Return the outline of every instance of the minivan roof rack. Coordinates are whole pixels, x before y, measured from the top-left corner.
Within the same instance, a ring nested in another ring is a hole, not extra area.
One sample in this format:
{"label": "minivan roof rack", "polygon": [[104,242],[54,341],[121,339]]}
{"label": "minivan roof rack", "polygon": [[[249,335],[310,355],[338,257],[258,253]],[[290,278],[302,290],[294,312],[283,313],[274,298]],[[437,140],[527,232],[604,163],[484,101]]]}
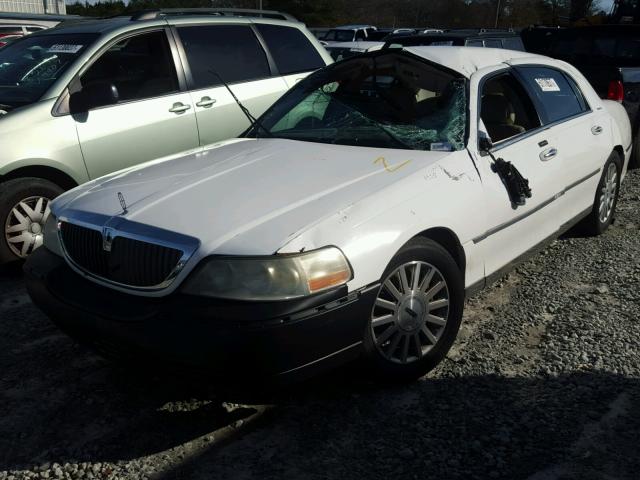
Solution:
{"label": "minivan roof rack", "polygon": [[165,8],[163,9],[152,9],[140,11],[133,14],[130,19],[132,21],[138,21],[156,19],[160,17],[167,16],[194,15],[229,16],[234,17],[253,17],[274,19],[298,22],[296,18],[289,14],[271,10],[247,9],[221,8]]}

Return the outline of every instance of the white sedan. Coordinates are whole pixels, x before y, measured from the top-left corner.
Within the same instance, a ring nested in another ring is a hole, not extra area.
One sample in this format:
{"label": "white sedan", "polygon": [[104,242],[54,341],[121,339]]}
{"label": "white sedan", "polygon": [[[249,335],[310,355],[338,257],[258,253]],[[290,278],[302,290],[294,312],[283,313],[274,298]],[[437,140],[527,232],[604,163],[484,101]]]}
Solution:
{"label": "white sedan", "polygon": [[591,234],[601,234],[611,223],[630,154],[631,136],[628,117],[620,104],[599,98],[581,74],[568,64],[540,56],[504,50],[446,47],[422,47],[375,51],[329,66],[300,82],[264,114],[242,138],[227,141],[198,153],[157,160],[83,185],[54,200],[44,244],[25,264],[31,298],[64,330],[110,356],[204,366],[218,373],[300,376],[362,357],[370,373],[389,380],[409,380],[425,374],[443,359],[455,339],[462,319],[465,296],[487,285],[526,256],[578,222]]}

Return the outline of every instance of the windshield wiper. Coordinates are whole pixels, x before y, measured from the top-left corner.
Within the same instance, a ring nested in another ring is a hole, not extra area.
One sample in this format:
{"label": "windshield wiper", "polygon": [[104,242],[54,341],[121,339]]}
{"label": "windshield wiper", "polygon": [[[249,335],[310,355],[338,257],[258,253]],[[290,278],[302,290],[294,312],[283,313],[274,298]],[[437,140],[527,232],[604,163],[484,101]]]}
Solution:
{"label": "windshield wiper", "polygon": [[[273,137],[272,133],[267,129],[262,124],[258,119],[251,114],[251,113],[240,101],[229,86],[219,74],[213,69],[209,69],[208,72],[215,76],[226,88],[232,96],[234,100],[250,122],[250,129],[257,126],[265,132],[269,137]],[[256,138],[258,138],[257,129],[256,131]]]}

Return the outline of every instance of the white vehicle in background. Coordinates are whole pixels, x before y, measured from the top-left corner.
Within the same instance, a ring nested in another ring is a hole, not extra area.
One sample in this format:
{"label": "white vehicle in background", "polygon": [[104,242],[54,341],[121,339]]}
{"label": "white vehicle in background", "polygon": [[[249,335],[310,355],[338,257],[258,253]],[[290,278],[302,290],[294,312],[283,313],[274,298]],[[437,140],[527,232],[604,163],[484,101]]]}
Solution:
{"label": "white vehicle in background", "polygon": [[359,54],[382,49],[386,42],[374,41],[358,41],[356,42],[337,42],[325,46],[325,48],[330,54],[334,61],[339,61]]}
{"label": "white vehicle in background", "polygon": [[614,218],[620,183],[625,175],[632,146],[629,118],[620,103],[600,99],[578,70],[557,60],[516,51],[462,47],[420,47],[372,52],[331,65],[302,80],[260,117],[242,138],[219,143],[199,153],[154,161],[98,179],[72,190],[53,201],[42,247],[24,265],[30,297],[66,332],[108,355],[208,367],[221,374],[303,375],[361,357],[372,373],[388,380],[409,380],[425,374],[443,359],[456,337],[463,314],[465,296],[479,290],[579,221],[592,235],[604,232]]}
{"label": "white vehicle in background", "polygon": [[376,31],[377,27],[370,25],[347,25],[329,29],[320,39],[325,45],[329,45],[333,43],[342,42],[347,42],[366,41],[371,33]]}

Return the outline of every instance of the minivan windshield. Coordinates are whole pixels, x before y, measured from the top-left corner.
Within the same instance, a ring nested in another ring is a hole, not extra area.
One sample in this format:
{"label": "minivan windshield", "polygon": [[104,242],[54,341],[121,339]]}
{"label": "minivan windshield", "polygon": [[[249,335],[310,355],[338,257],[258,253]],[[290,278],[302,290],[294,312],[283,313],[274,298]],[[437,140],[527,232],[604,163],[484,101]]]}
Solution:
{"label": "minivan windshield", "polygon": [[407,52],[393,52],[352,58],[317,72],[301,82],[271,107],[248,132],[246,136],[264,136],[312,142],[383,148],[448,151],[461,150],[465,145],[467,118],[466,81],[463,76],[429,63]]}
{"label": "minivan windshield", "polygon": [[51,34],[41,35],[30,35],[15,41],[0,50],[0,110],[8,111],[21,106],[36,102],[89,45],[97,38],[97,34]]}

